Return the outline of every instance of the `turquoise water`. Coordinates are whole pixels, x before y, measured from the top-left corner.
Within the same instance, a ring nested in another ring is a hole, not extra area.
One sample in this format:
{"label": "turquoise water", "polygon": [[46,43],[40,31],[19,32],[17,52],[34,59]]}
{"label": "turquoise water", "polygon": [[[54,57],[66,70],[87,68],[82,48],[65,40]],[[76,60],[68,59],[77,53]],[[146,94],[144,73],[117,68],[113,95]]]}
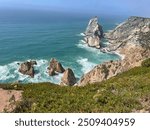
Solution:
{"label": "turquoise water", "polygon": [[[120,57],[114,54],[109,54],[103,53],[96,49],[90,48],[80,41],[84,38],[80,34],[84,32],[90,18],[86,18],[74,19],[72,20],[68,17],[63,19],[62,16],[59,20],[59,17],[56,21],[48,19],[44,19],[39,22],[36,20],[25,22],[22,20],[18,21],[18,20],[14,21],[15,17],[11,22],[11,17],[9,20],[5,20],[1,19],[0,22],[0,83],[4,83],[13,82],[19,80],[25,83],[30,82],[48,82],[59,83],[61,78],[62,74],[53,77],[49,77],[46,71],[49,62],[51,58],[55,57],[57,59],[62,63],[65,68],[69,67],[72,68],[77,78],[79,78],[85,73],[89,71],[96,65],[103,62],[111,60],[116,60]],[[23,75],[18,72],[19,67],[17,64],[18,62],[22,62],[27,60],[36,60],[38,65],[35,67],[36,73],[35,78],[31,78],[28,76]],[[115,20],[110,21],[110,20],[101,19],[101,23],[104,27],[105,32],[114,28],[119,21]],[[107,42],[103,42],[104,46]]]}

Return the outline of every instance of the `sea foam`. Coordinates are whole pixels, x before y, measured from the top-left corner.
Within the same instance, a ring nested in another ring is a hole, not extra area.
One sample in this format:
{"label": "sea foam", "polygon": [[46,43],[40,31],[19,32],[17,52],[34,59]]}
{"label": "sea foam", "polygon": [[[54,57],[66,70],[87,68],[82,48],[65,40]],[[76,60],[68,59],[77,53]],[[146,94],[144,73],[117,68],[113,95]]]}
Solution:
{"label": "sea foam", "polygon": [[96,65],[95,63],[89,61],[88,58],[86,58],[80,57],[77,61],[77,63],[81,65],[82,66],[81,71],[84,73],[86,73],[93,69]]}
{"label": "sea foam", "polygon": [[77,34],[77,36],[85,36],[85,34],[83,33],[79,33],[81,34]]}
{"label": "sea foam", "polygon": [[88,45],[83,42],[83,40],[80,40],[78,44],[76,46],[79,48],[85,49],[87,51],[92,52],[98,54],[102,54],[102,52],[100,50],[93,47],[89,47]]}
{"label": "sea foam", "polygon": [[22,63],[22,61],[19,61],[13,62],[9,64],[2,66],[0,66],[0,82],[3,83],[9,83],[13,82],[20,81],[23,83],[34,83],[45,82],[49,82],[56,83],[56,84],[60,83],[61,79],[61,78],[63,74],[59,74],[55,76],[52,77],[48,75],[47,70],[48,65],[48,61],[43,59],[39,60],[35,60],[37,61],[37,65],[33,68],[35,68],[35,74],[34,78],[29,77],[31,76],[20,74],[22,73],[18,72],[19,66],[17,63]]}

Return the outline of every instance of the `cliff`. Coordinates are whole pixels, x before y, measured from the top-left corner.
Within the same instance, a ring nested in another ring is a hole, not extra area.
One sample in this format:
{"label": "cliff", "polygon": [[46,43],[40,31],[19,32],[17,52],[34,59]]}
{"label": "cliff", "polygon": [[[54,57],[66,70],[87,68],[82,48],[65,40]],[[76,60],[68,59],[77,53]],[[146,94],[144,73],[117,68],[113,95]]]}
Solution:
{"label": "cliff", "polygon": [[132,44],[144,46],[149,47],[150,45],[150,27],[150,18],[137,17],[133,16],[126,21],[117,26],[116,28],[108,33],[106,33],[105,37],[111,44],[107,47],[108,51],[111,51],[116,50],[124,45],[124,44],[128,43],[132,43]]}
{"label": "cliff", "polygon": [[105,48],[101,49],[102,51],[109,52],[107,51],[112,52],[117,51],[115,52],[119,53],[124,56],[124,59],[117,61],[113,61],[104,63],[100,65],[98,65],[92,70],[88,73],[83,76],[80,80],[78,84],[79,86],[83,86],[89,83],[91,83],[100,82],[116,75],[123,72],[128,70],[137,66],[140,66],[142,61],[145,59],[150,57],[150,18],[134,17],[130,17],[128,20],[119,25],[113,30],[112,31],[105,34],[105,38],[108,39],[108,40],[110,44]]}
{"label": "cliff", "polygon": [[[127,112],[150,112],[150,94],[149,96],[150,90],[150,59],[142,62],[142,66],[134,68],[126,72],[120,74],[106,81],[102,81],[101,83],[89,84],[84,87],[80,87],[76,86],[75,87],[61,86],[49,83],[41,83],[33,84],[35,83],[27,84],[18,84],[16,88],[15,84],[11,85],[7,84],[0,85],[0,87],[8,91],[14,91],[11,89],[19,90],[23,91],[22,98],[20,102],[16,102],[16,108],[11,112],[28,113],[38,113],[36,112],[45,113],[69,113],[67,112],[75,113],[73,112],[82,113],[89,113],[114,112],[118,113]],[[6,102],[4,100],[0,100],[1,104]],[[5,97],[1,94],[0,99]],[[0,91],[1,92],[1,88]]]}

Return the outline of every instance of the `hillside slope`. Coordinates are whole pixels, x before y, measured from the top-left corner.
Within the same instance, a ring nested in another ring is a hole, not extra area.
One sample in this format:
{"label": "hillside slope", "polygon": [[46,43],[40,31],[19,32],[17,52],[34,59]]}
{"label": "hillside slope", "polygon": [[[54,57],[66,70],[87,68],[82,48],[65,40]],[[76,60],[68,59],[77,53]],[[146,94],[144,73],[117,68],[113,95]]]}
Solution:
{"label": "hillside slope", "polygon": [[[150,66],[149,68],[150,59],[148,63],[142,64],[148,67],[137,67],[116,76],[100,83],[90,84],[83,87],[60,87],[60,86],[48,83],[30,84],[21,84],[15,85],[15,90],[23,90],[23,98],[21,102],[16,104],[17,106],[13,112],[44,112],[42,113],[49,112],[86,112],[142,112],[150,112],[150,94],[149,96],[150,90]],[[4,84],[0,86],[0,87],[6,89],[14,89],[14,85]]]}

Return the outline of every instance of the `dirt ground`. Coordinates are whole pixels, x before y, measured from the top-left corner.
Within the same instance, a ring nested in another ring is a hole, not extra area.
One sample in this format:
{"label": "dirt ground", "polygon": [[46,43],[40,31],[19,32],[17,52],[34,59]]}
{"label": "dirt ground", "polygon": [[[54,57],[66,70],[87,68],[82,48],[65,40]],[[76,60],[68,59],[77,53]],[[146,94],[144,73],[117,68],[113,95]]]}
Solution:
{"label": "dirt ground", "polygon": [[10,90],[4,90],[0,88],[0,112],[11,112],[15,107],[16,102],[20,101],[22,97],[22,91]]}

